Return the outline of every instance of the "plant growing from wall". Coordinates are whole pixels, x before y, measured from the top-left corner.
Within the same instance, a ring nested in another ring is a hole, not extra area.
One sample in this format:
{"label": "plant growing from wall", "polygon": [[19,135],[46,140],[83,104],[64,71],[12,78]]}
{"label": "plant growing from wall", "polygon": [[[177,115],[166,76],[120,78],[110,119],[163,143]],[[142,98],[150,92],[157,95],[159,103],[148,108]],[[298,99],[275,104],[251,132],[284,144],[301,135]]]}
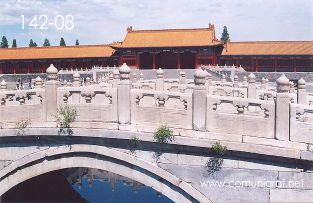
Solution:
{"label": "plant growing from wall", "polygon": [[28,118],[21,118],[16,122],[15,126],[17,130],[18,129],[17,135],[20,136],[20,135],[24,135],[25,131],[25,129],[31,125],[31,120]]}
{"label": "plant growing from wall", "polygon": [[135,148],[139,147],[141,142],[140,138],[135,135],[130,139],[131,143],[131,146]]}
{"label": "plant growing from wall", "polygon": [[65,128],[68,134],[68,135],[72,135],[73,133],[72,129],[69,127],[71,127],[71,123],[75,121],[77,114],[77,112],[75,108],[70,107],[66,105],[67,106],[60,106],[57,110],[57,121],[58,125],[60,128],[60,133],[64,132],[64,130]]}
{"label": "plant growing from wall", "polygon": [[132,153],[136,152],[134,151],[141,146],[141,142],[142,142],[138,136],[134,135],[135,136],[131,137],[130,142],[130,152]]}
{"label": "plant growing from wall", "polygon": [[174,137],[173,132],[168,126],[164,125],[163,125],[157,129],[154,133],[154,138],[157,142],[162,143],[166,143],[170,141],[170,142],[174,140]]}
{"label": "plant growing from wall", "polygon": [[214,154],[215,154],[219,156],[221,156],[225,154],[227,150],[227,147],[223,145],[218,142],[216,142],[212,145],[211,150]]}
{"label": "plant growing from wall", "polygon": [[208,175],[213,175],[220,170],[223,164],[224,159],[222,157],[227,151],[227,147],[223,145],[218,142],[215,142],[210,149],[210,151],[216,155],[216,157],[211,157],[208,161],[206,165],[207,167]]}

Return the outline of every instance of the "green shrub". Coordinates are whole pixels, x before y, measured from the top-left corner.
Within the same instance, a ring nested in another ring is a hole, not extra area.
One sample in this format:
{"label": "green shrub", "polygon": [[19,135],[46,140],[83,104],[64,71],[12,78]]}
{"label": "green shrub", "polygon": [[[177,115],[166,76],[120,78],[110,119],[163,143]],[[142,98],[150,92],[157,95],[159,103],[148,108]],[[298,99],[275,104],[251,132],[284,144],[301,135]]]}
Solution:
{"label": "green shrub", "polygon": [[23,119],[25,118],[23,118],[19,119],[16,123],[16,128],[20,130],[27,128],[31,123],[31,120],[29,118]]}
{"label": "green shrub", "polygon": [[73,108],[68,106],[60,106],[57,110],[57,121],[59,125],[59,127],[64,128],[70,128],[70,124],[75,121],[76,115],[77,117],[77,113],[76,109]]}
{"label": "green shrub", "polygon": [[157,142],[161,143],[165,143],[169,141],[173,141],[174,139],[173,131],[169,129],[170,128],[164,125],[163,125],[157,129],[154,133],[154,138]]}
{"label": "green shrub", "polygon": [[136,136],[133,136],[130,140],[131,143],[131,147],[134,148],[138,148],[140,146],[141,142],[140,138]]}
{"label": "green shrub", "polygon": [[16,123],[16,128],[18,129],[17,136],[21,136],[24,135],[25,131],[25,128],[29,127],[31,124],[31,120],[28,118],[20,118]]}
{"label": "green shrub", "polygon": [[218,142],[217,142],[213,144],[211,148],[211,150],[214,154],[219,155],[224,155],[226,153],[227,149],[227,148],[228,147],[224,146]]}

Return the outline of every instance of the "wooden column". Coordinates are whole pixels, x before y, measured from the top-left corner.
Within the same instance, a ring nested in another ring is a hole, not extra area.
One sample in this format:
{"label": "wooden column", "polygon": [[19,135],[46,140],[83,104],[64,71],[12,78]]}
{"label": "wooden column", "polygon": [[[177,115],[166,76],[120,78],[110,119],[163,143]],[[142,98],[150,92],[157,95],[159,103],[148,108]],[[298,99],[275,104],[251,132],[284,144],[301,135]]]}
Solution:
{"label": "wooden column", "polygon": [[139,54],[136,54],[136,69],[139,69],[140,65],[140,58]]}
{"label": "wooden column", "polygon": [[239,67],[240,66],[240,62],[238,61],[241,59],[236,59],[236,66]]}
{"label": "wooden column", "polygon": [[177,56],[177,65],[178,63],[177,69],[181,69],[180,62],[180,53],[178,51]]}
{"label": "wooden column", "polygon": [[120,56],[118,60],[118,66],[122,65],[123,63],[123,56]]}
{"label": "wooden column", "polygon": [[296,63],[295,59],[292,59],[293,65],[293,71],[296,72],[297,71],[296,68]]}
{"label": "wooden column", "polygon": [[274,61],[274,72],[277,72],[277,58],[275,58]]}
{"label": "wooden column", "polygon": [[44,71],[44,66],[45,66],[43,61],[39,63],[41,64],[40,67],[41,73],[45,72]]}
{"label": "wooden column", "polygon": [[153,66],[153,70],[157,69],[156,68],[156,53],[152,53],[152,57],[153,63],[152,61]]}
{"label": "wooden column", "polygon": [[16,65],[13,63],[10,64],[13,66],[13,73],[16,74]]}
{"label": "wooden column", "polygon": [[257,57],[255,60],[256,60],[256,72],[259,72],[258,61]]}
{"label": "wooden column", "polygon": [[198,63],[198,55],[199,54],[195,53],[195,66],[194,64],[196,70]]}
{"label": "wooden column", "polygon": [[28,72],[29,74],[29,67],[27,62],[21,62],[22,66],[25,66],[27,74]]}

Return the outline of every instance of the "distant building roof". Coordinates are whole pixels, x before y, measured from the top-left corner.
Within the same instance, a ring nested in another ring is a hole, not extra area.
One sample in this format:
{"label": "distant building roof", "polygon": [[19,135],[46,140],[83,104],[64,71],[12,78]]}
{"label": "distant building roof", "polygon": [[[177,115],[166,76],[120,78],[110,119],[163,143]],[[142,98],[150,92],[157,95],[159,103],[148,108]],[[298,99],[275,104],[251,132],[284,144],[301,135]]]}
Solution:
{"label": "distant building roof", "polygon": [[174,29],[152,30],[133,30],[131,26],[127,29],[127,33],[125,38],[125,40],[115,47],[119,48],[136,48],[159,47],[183,47],[206,46],[210,46],[220,44],[222,43],[215,39],[215,32],[214,25],[210,24],[208,28],[186,29]]}
{"label": "distant building roof", "polygon": [[222,55],[313,55],[313,41],[258,41],[254,42],[228,42],[223,50]]}
{"label": "distant building roof", "polygon": [[17,60],[21,59],[25,60],[36,59],[50,59],[73,58],[92,58],[109,57],[113,55],[115,51],[110,45],[81,45],[77,46],[63,46],[39,47],[35,47],[13,48],[0,48],[0,60]]}

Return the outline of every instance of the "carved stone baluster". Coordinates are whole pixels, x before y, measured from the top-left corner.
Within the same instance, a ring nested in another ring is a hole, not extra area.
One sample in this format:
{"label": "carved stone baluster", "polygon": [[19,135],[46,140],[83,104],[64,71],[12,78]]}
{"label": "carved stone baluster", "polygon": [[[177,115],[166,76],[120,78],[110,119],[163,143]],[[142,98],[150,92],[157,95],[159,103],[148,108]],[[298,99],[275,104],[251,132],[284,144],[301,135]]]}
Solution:
{"label": "carved stone baluster", "polygon": [[7,88],[7,84],[4,79],[3,81],[2,79],[1,85],[0,83],[1,88],[0,86],[0,91],[5,91]]}
{"label": "carved stone baluster", "polygon": [[289,85],[289,81],[287,77],[283,74],[276,80],[277,86],[276,107],[276,117],[275,115],[276,121],[275,138],[281,140],[289,140],[289,126],[290,128],[289,121],[290,102]]}
{"label": "carved stone baluster", "polygon": [[298,89],[297,96],[298,104],[307,104],[307,100],[306,85],[305,81],[302,77],[298,82]]}
{"label": "carved stone baluster", "polygon": [[194,130],[205,131],[206,127],[205,125],[206,121],[206,101],[207,93],[205,85],[206,80],[205,79],[206,75],[207,75],[206,71],[202,70],[203,69],[199,69],[195,71],[194,78],[194,82],[195,84],[193,92],[193,128]]}

